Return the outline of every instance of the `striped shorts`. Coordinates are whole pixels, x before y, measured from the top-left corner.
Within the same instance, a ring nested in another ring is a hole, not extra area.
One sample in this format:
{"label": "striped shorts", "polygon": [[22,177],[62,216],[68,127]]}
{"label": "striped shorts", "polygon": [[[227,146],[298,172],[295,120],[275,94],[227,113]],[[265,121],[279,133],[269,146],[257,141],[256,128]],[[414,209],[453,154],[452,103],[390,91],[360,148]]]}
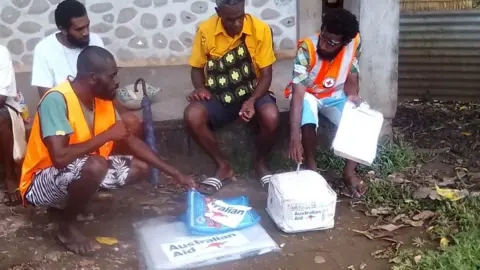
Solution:
{"label": "striped shorts", "polygon": [[[59,170],[53,166],[42,170],[36,173],[32,183],[25,196],[26,199],[30,204],[41,207],[47,207],[64,208],[67,199],[68,189],[69,185],[74,181],[80,179],[83,167],[88,158],[88,156],[77,159],[67,166]],[[133,157],[121,155],[114,155],[108,157],[107,161],[108,165],[108,170],[106,175],[100,186],[101,188],[110,189],[115,189],[124,186],[127,179]]]}

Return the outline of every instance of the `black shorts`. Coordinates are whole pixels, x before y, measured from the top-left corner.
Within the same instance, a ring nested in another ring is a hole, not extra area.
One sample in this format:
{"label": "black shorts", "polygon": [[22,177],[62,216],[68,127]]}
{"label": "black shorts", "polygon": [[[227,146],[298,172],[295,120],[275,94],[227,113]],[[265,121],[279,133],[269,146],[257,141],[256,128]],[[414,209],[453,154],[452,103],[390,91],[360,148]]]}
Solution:
{"label": "black shorts", "polygon": [[[239,114],[242,104],[235,104],[228,106],[223,106],[221,102],[213,96],[210,100],[206,101],[199,101],[206,109],[208,114],[209,124],[212,129],[217,129],[229,124],[233,122],[239,118]],[[255,105],[255,110],[258,111],[263,105],[268,104],[276,104],[276,99],[270,92],[256,101]]]}

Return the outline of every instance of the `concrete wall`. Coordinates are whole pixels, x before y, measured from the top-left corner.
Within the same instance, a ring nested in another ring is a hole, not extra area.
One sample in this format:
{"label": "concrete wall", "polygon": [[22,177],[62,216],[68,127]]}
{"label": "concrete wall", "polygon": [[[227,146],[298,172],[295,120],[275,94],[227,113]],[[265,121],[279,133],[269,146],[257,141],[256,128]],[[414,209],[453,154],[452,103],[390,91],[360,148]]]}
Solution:
{"label": "concrete wall", "polygon": [[[81,0],[87,7],[91,21],[91,31],[101,35],[108,49],[113,52],[122,66],[142,66],[178,64],[186,63],[198,23],[206,19],[214,13],[214,0]],[[12,54],[15,65],[18,71],[29,70],[32,60],[32,50],[40,39],[56,31],[53,14],[56,6],[62,0],[0,0],[0,42],[8,47]],[[294,48],[297,39],[296,14],[297,0],[247,0],[247,11],[269,23],[273,30],[277,50],[280,56],[284,54],[289,55]]]}
{"label": "concrete wall", "polygon": [[320,30],[322,18],[322,0],[299,0],[298,5],[298,34],[299,38],[304,38],[316,33]]}
{"label": "concrete wall", "polygon": [[400,9],[398,0],[384,0],[380,1],[376,0],[345,0],[344,6],[349,9],[358,16],[360,23],[360,31],[362,39],[362,54],[360,58],[360,94],[372,107],[382,112],[385,118],[385,123],[383,133],[387,134],[391,132],[391,121],[395,115],[397,106],[398,90],[398,65],[399,25]]}

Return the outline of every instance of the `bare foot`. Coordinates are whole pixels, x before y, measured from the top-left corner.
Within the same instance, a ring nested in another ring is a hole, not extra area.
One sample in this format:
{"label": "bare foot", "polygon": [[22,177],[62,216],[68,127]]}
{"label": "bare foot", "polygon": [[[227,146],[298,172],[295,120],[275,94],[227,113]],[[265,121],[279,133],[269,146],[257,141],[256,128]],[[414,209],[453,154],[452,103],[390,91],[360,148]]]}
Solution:
{"label": "bare foot", "polygon": [[256,162],[254,165],[256,175],[259,179],[267,175],[270,175],[271,173],[264,162]]}
{"label": "bare foot", "polygon": [[20,192],[17,186],[16,181],[9,179],[5,179],[6,193],[2,203],[7,206],[16,206],[22,204],[22,200]]}
{"label": "bare foot", "polygon": [[344,173],[344,182],[346,187],[345,188],[342,192],[343,195],[352,198],[361,198],[365,195],[368,190],[368,186],[363,180],[359,179],[355,173],[347,174],[349,173]]}
{"label": "bare foot", "polygon": [[221,181],[231,178],[235,175],[233,170],[231,166],[227,163],[218,166],[217,170],[215,174],[215,178],[219,179]]}
{"label": "bare foot", "polygon": [[61,222],[59,224],[59,228],[57,236],[59,240],[68,250],[77,254],[84,255],[88,255],[88,254],[97,250],[101,248],[100,244],[92,239],[85,237],[73,224],[69,223]]}

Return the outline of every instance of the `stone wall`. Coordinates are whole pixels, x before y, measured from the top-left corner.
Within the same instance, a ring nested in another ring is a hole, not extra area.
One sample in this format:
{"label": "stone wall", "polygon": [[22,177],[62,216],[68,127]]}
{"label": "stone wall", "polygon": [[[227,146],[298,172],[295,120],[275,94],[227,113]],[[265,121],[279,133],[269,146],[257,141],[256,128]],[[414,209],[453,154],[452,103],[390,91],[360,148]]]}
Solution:
{"label": "stone wall", "polygon": [[[117,0],[113,1],[101,0],[81,0],[87,7],[91,21],[91,31],[100,35],[108,48],[117,58],[122,66],[144,66],[155,65],[184,64],[188,57],[197,24],[206,19],[214,13],[214,0]],[[33,49],[40,39],[56,31],[53,14],[56,6],[62,0],[0,0],[0,42],[8,47],[12,54],[15,66],[19,71],[28,70],[31,66]],[[247,0],[247,12],[262,19],[272,26],[277,51],[280,55],[284,53],[288,55],[295,46],[297,35],[296,19],[297,9],[297,0]]]}

